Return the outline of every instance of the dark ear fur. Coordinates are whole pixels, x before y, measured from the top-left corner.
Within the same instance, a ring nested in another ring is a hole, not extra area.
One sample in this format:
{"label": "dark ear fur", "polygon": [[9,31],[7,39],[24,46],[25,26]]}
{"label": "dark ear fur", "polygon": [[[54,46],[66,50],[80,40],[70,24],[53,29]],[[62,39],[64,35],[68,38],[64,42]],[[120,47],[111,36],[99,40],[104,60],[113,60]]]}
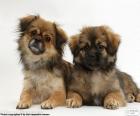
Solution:
{"label": "dark ear fur", "polygon": [[67,37],[64,31],[60,28],[54,23],[55,35],[56,33],[55,37],[56,35],[55,41],[55,45],[58,52],[62,55],[63,51],[64,44],[67,42]]}
{"label": "dark ear fur", "polygon": [[33,21],[39,18],[39,16],[30,15],[25,17],[24,17],[20,19],[19,26],[19,30],[20,32],[24,32]]}
{"label": "dark ear fur", "polygon": [[110,38],[111,36],[111,41],[108,42],[108,49],[109,53],[113,55],[114,54],[116,54],[120,44],[120,36],[117,34],[112,32]]}
{"label": "dark ear fur", "polygon": [[70,40],[69,42],[69,46],[71,51],[73,55],[77,55],[76,54],[78,50],[78,45],[79,39],[79,35],[73,35]]}

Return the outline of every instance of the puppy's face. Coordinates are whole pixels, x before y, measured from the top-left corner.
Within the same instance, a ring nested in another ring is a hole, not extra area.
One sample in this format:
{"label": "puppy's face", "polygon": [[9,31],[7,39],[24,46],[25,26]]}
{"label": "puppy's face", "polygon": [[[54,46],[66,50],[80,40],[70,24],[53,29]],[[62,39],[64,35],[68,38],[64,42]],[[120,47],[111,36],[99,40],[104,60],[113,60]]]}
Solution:
{"label": "puppy's face", "polygon": [[70,47],[74,57],[74,60],[73,60],[76,66],[79,66],[85,68],[83,69],[92,70],[97,69],[108,70],[115,65],[116,57],[117,50],[120,42],[119,36],[113,32],[112,31],[109,27],[105,26],[99,26],[97,27],[89,27],[83,28],[80,34],[78,35],[73,36],[70,42]]}
{"label": "puppy's face", "polygon": [[64,32],[53,23],[48,21],[43,20],[43,19],[38,16],[28,16],[20,19],[19,30],[21,34],[20,35],[20,39],[18,40],[19,46],[19,50],[21,53],[21,57],[23,61],[26,64],[33,63],[37,63],[42,64],[40,63],[46,62],[54,58],[55,57],[62,57],[63,47],[67,40],[67,38]]}

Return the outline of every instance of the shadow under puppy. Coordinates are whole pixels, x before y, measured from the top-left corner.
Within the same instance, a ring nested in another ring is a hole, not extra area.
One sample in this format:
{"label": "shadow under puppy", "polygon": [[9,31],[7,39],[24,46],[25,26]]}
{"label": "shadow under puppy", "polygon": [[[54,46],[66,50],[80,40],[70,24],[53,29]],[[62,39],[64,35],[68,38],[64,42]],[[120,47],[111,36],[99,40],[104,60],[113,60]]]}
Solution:
{"label": "shadow under puppy", "polygon": [[64,45],[67,41],[67,37],[63,30],[56,25],[55,23],[47,21],[38,16],[34,16],[30,15],[31,16],[24,17],[20,19],[19,28],[20,36],[18,40],[18,49],[20,53],[21,61],[23,65],[24,79],[24,85],[20,98],[20,100],[17,106],[18,109],[22,109],[29,108],[32,104],[33,103],[41,103],[41,108],[45,109],[49,108],[53,108],[60,105],[65,105],[66,96],[65,89],[65,79],[68,74],[69,66],[69,65],[66,61],[62,60],[63,49]]}
{"label": "shadow under puppy", "polygon": [[136,101],[140,101],[140,93],[138,96],[138,89],[136,85],[133,81],[130,76],[124,73],[115,68],[117,52],[120,42],[120,37],[109,28],[110,27],[104,26],[98,26],[96,27],[86,27],[81,30],[80,34],[75,35],[71,37],[70,44],[71,51],[72,53],[74,58],[73,59],[74,67],[72,75],[72,77],[69,81],[68,85],[68,91],[66,103],[68,107],[80,107],[82,104],[87,105],[92,105],[103,106],[106,108],[111,109],[115,109],[121,106],[125,106],[126,104],[126,100],[132,102],[135,97],[136,97]]}

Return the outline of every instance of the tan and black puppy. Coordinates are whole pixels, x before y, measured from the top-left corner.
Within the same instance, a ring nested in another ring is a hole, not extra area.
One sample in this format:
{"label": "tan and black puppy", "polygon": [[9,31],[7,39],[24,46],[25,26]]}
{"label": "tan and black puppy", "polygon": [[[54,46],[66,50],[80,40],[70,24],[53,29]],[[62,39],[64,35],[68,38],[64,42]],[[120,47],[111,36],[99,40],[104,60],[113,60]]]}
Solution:
{"label": "tan and black puppy", "polygon": [[66,75],[68,75],[67,71],[69,70],[67,65],[68,65],[62,58],[64,44],[67,42],[67,37],[63,30],[60,28],[54,23],[49,21],[45,21],[45,20],[38,16],[34,16],[30,16],[24,17],[20,19],[19,28],[20,36],[18,40],[18,45],[19,45],[18,49],[20,53],[21,61],[23,65],[24,79],[24,86],[21,95],[20,100],[17,106],[18,109],[23,109],[28,108],[34,103],[41,103],[41,108],[45,109],[49,108],[53,108],[57,106],[64,105],[65,105],[65,97],[66,99],[65,87],[64,83]]}
{"label": "tan and black puppy", "polygon": [[[115,109],[121,106],[125,106],[126,102],[125,95],[128,95],[129,100],[133,102],[132,98],[138,94],[138,90],[135,84],[128,75],[117,70],[115,66],[116,62],[117,51],[120,43],[120,37],[109,28],[110,27],[104,26],[99,26],[97,27],[89,27],[83,28],[79,34],[72,36],[71,40],[70,41],[70,46],[74,59],[73,57],[74,69],[72,75],[72,77],[69,82],[68,87],[68,91],[67,100],[66,102],[68,107],[78,107],[82,105],[82,104],[87,105],[96,105],[103,106],[106,108],[111,109]],[[137,100],[139,100],[139,97],[137,97]],[[124,95],[124,91],[125,89],[125,93]]]}

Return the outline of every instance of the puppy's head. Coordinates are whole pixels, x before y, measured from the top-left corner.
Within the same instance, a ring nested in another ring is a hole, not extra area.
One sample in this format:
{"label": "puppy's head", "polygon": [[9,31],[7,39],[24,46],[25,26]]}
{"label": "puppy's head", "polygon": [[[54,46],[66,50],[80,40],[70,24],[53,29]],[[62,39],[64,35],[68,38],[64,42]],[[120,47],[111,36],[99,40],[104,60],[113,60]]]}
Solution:
{"label": "puppy's head", "polygon": [[109,27],[105,26],[100,26],[96,27],[87,27],[82,29],[80,33],[80,34],[72,36],[71,40],[70,41],[70,46],[73,56],[74,56],[73,61],[77,67],[78,66],[79,66],[85,69],[90,70],[100,69],[103,70],[108,70],[114,67],[116,59],[116,55],[118,47],[120,42],[119,35],[118,35],[112,31]]}
{"label": "puppy's head", "polygon": [[19,48],[19,50],[21,54],[21,59],[25,65],[30,65],[34,64],[43,65],[46,63],[58,58],[61,58],[63,51],[63,47],[67,40],[67,38],[63,30],[59,28],[56,24],[45,20],[38,16],[34,16],[30,15],[31,16],[24,17],[20,19],[19,27],[20,37],[18,40]]}

